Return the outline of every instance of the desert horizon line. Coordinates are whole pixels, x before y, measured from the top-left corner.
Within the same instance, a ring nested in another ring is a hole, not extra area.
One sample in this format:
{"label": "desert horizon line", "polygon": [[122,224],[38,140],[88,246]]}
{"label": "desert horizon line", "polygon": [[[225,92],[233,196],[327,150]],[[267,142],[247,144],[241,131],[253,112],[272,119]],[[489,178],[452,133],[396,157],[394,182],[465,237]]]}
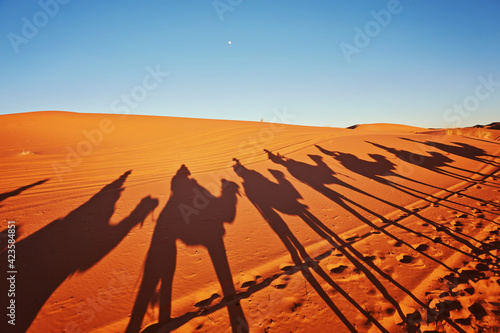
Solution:
{"label": "desert horizon line", "polygon": [[[98,115],[115,116],[122,116],[123,118],[127,116],[134,116],[155,117],[170,118],[200,120],[223,121],[248,122],[257,123],[276,123],[293,126],[314,127],[318,127],[354,129],[360,126],[367,125],[395,125],[413,127],[431,130],[449,129],[456,128],[468,128],[495,125],[497,121],[493,120],[486,124],[478,124],[467,126],[434,127],[430,126],[428,127],[406,123],[388,122],[361,122],[347,126],[321,125],[312,125],[286,122],[291,118],[296,116],[293,114],[288,114],[285,107],[284,115],[280,115],[278,109],[274,109],[274,113],[278,116],[268,120],[265,120],[262,116],[260,120],[239,119],[221,118],[195,117],[187,116],[168,115],[129,113],[131,112],[123,113],[89,112],[84,111],[64,110],[34,110],[8,113],[0,114],[0,116],[6,116],[35,113],[61,113]],[[276,121],[278,117],[280,121]]]}

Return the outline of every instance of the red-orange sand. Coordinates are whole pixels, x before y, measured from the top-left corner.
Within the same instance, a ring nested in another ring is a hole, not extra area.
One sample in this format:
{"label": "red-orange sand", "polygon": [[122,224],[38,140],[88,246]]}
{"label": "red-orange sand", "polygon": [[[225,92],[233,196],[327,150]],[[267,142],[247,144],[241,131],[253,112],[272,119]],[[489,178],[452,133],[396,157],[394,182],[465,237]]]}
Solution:
{"label": "red-orange sand", "polygon": [[[481,129],[469,130],[467,136],[413,127],[386,124],[364,125],[351,129],[294,126],[268,123],[57,112],[39,112],[0,116],[0,193],[2,300],[1,332],[270,332],[496,332],[500,331],[500,281],[498,261],[500,242],[500,143],[498,130]],[[16,229],[15,262],[8,255],[9,225]],[[8,323],[14,317],[8,307],[13,299],[15,326]]]}

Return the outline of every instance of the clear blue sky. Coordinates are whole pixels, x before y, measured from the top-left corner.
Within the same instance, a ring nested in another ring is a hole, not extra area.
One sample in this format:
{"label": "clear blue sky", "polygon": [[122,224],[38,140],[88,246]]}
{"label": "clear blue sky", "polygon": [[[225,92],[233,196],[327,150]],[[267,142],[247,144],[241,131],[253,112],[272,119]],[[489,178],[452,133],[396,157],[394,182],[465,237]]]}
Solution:
{"label": "clear blue sky", "polygon": [[[500,83],[486,88],[478,78],[500,82],[500,2],[464,0],[401,0],[387,23],[376,23],[371,11],[389,10],[391,1],[371,0],[334,1],[318,0],[219,0],[219,13],[211,0],[111,1],[92,1],[74,0],[61,4],[55,0],[34,1],[0,0],[0,114],[45,110],[114,113],[113,102],[142,84],[148,73],[145,67],[158,68],[169,73],[130,113],[205,118],[255,120],[273,120],[273,109],[286,109],[296,116],[291,122],[297,124],[343,127],[358,123],[388,122],[430,127],[463,126],[500,121]],[[368,45],[355,41],[356,26],[363,31],[368,27],[372,36]],[[340,46],[347,44],[357,48],[358,53],[352,53],[348,62]],[[470,103],[464,111],[453,110],[453,104]],[[35,34],[27,26],[32,24],[39,30]],[[57,13],[53,4],[58,3]]]}

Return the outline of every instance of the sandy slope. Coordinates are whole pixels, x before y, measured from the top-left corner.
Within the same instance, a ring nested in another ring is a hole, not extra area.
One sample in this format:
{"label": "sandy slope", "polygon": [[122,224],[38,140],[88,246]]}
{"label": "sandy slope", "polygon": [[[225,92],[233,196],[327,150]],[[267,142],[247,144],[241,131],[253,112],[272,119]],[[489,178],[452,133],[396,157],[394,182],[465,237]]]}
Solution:
{"label": "sandy slope", "polygon": [[[0,203],[2,268],[7,261],[7,220],[17,221],[16,263],[16,327],[1,322],[0,331],[23,332],[136,332],[149,326],[146,331],[276,332],[369,331],[399,332],[413,329],[447,331],[500,330],[500,288],[498,260],[500,217],[499,142],[398,125],[364,125],[354,129],[320,128],[261,123],[140,116],[40,112],[0,116]],[[9,288],[2,276],[2,294]],[[4,310],[9,298],[2,296]]]}

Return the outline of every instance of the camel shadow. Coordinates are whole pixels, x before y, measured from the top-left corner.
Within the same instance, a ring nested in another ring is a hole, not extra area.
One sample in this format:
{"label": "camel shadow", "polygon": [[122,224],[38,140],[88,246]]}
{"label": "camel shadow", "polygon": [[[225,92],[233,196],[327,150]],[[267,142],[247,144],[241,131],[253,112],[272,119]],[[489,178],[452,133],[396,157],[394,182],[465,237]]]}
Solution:
{"label": "camel shadow", "polygon": [[191,176],[187,167],[183,164],[171,180],[171,195],[165,207],[158,218],[144,265],[144,273],[140,287],[126,332],[139,332],[149,303],[156,297],[156,288],[160,283],[159,304],[159,323],[150,326],[143,331],[153,332],[159,330],[165,332],[176,328],[176,324],[171,317],[172,287],[177,255],[176,241],[179,240],[189,246],[202,245],[207,249],[211,259],[224,295],[222,303],[226,304],[233,332],[248,332],[248,326],[243,312],[237,298],[223,239],[225,233],[224,224],[233,222],[235,218],[238,190],[238,184],[222,179],[221,184],[221,195],[216,197],[203,187]]}
{"label": "camel shadow", "polygon": [[[24,191],[31,188],[42,184],[50,180],[51,179],[44,179],[28,185],[23,186],[15,190],[8,192],[7,192],[0,194],[0,202],[4,201],[5,200],[10,197],[12,197],[18,195]],[[3,206],[1,205],[0,205],[1,208]]]}
{"label": "camel shadow", "polygon": [[[329,151],[319,146],[315,146],[323,153],[332,157],[341,163],[342,166],[351,171],[380,183],[382,185],[389,185],[402,192],[428,202],[434,202],[426,198],[429,194],[389,180],[382,177],[389,175],[432,187],[443,191],[450,192],[449,196],[456,193],[442,188],[403,176],[394,172],[394,164],[388,160],[383,156],[375,154],[369,154],[375,161],[369,161],[361,159],[354,155],[346,153]],[[470,239],[481,244],[482,242],[463,233],[441,225],[435,221],[425,218],[416,211],[411,211],[403,207],[387,201],[379,197],[376,199],[397,209],[408,215],[413,215],[449,236],[456,241],[465,245],[471,249],[471,253],[464,252],[462,249],[446,244],[442,244],[447,247],[477,260],[481,260],[480,256],[484,251],[471,243],[466,238]],[[423,234],[410,229],[402,224],[398,223],[399,218],[391,221],[386,220],[375,212],[368,210],[365,206],[364,210],[384,220],[387,226],[392,225],[432,241],[434,240]],[[448,206],[443,202],[448,202],[448,197],[443,197],[439,204],[466,214],[466,210],[461,210],[455,207]],[[443,266],[453,271],[450,267],[420,251],[419,252],[423,255]],[[371,196],[371,195],[357,188],[357,191],[366,195]],[[384,230],[380,230],[389,236],[395,238]],[[367,224],[373,226],[368,220],[363,220]],[[462,204],[462,206],[472,209],[473,207]],[[418,196],[414,192],[420,193],[423,196]]]}
{"label": "camel shadow", "polygon": [[[20,194],[24,191],[31,188],[42,184],[50,180],[51,179],[44,179],[28,185],[23,186],[15,190],[8,192],[7,192],[0,194],[0,202],[4,201],[10,197],[16,196]],[[4,229],[4,230],[0,232],[0,252],[4,250],[7,246],[8,234],[8,229]],[[15,232],[16,234],[16,238],[20,236],[21,232],[20,234],[21,225],[17,225]],[[0,205],[0,209],[2,207],[1,203]]]}
{"label": "camel shadow", "polygon": [[430,156],[423,155],[418,153],[405,150],[402,150],[367,141],[369,143],[392,154],[399,159],[403,161],[439,174],[445,176],[468,182],[477,182],[477,180],[471,179],[473,178],[460,173],[475,174],[485,177],[490,176],[481,173],[461,168],[452,164],[455,160],[450,158],[443,154],[435,151],[429,151],[427,152]]}
{"label": "camel shadow", "polygon": [[[331,156],[341,164],[344,168],[369,179],[377,182],[382,185],[387,185],[406,194],[431,203],[435,202],[429,199],[429,193],[419,190],[414,187],[404,185],[400,183],[391,180],[386,176],[391,176],[414,183],[429,187],[452,194],[456,194],[456,192],[437,186],[434,184],[413,178],[407,177],[396,172],[396,164],[388,160],[385,156],[377,154],[368,154],[372,161],[362,159],[352,154],[335,151],[330,151],[318,145],[315,145],[323,154]],[[475,200],[485,202],[484,200],[465,194],[461,194]],[[472,210],[474,207],[463,205]],[[442,200],[449,202],[448,197]],[[466,213],[464,210],[460,212]]]}
{"label": "camel shadow", "polygon": [[498,157],[487,153],[484,149],[462,142],[450,142],[453,144],[446,144],[441,142],[431,141],[420,141],[402,137],[401,139],[439,149],[442,151],[458,156],[464,157],[481,163],[488,164],[498,167],[499,165],[493,161],[487,158],[496,158]]}
{"label": "camel shadow", "polygon": [[[233,167],[236,174],[242,178],[245,194],[280,239],[288,251],[296,268],[300,269],[301,273],[329,307],[339,318],[343,322],[347,329],[353,332],[357,331],[350,322],[322,288],[319,283],[310,272],[310,267],[325,281],[335,289],[371,322],[383,332],[388,332],[378,321],[337,284],[331,278],[309,255],[304,247],[290,229],[279,213],[298,216],[319,235],[330,242],[333,247],[337,248],[359,268],[361,264],[348,253],[339,242],[334,242],[330,236],[331,231],[309,211],[307,206],[299,201],[302,197],[281,171],[269,169],[276,181],[271,181],[257,171],[249,169],[241,164],[238,160],[234,159],[236,163]],[[374,284],[383,289],[378,281]],[[374,278],[371,274],[369,278]],[[396,302],[392,303],[397,306]]]}
{"label": "camel shadow", "polygon": [[[399,239],[383,228],[377,226],[358,212],[353,206],[374,216],[387,223],[398,227],[406,231],[421,235],[394,221],[388,221],[385,217],[370,209],[361,203],[355,201],[339,192],[335,191],[326,185],[331,184],[339,185],[363,195],[379,201],[410,214],[414,215],[432,225],[438,224],[393,203],[373,195],[349,184],[337,178],[335,173],[323,160],[321,156],[315,155],[307,155],[313,160],[314,164],[310,164],[285,157],[279,154],[274,154],[268,150],[264,150],[272,162],[284,166],[293,177],[325,196],[362,222],[375,229],[379,230],[388,236],[409,247],[411,245]],[[388,293],[383,286],[377,279],[361,262],[365,257],[347,242],[333,232],[310,213],[307,217],[310,222],[305,221],[320,235],[327,239],[332,236],[339,245],[348,249],[353,255],[345,254],[371,281],[394,307],[403,321],[412,327],[412,319],[404,314],[398,304]],[[365,261],[366,265],[376,272],[385,279],[404,292],[420,305],[425,306],[413,293],[370,261]],[[476,251],[483,252],[468,241],[454,234],[444,227],[444,232]],[[384,167],[373,173],[385,172]],[[438,263],[448,268],[445,264],[434,259]],[[391,164],[386,163],[385,167],[391,168]],[[467,253],[468,256],[478,257]],[[425,256],[430,257],[420,251]]]}
{"label": "camel shadow", "polygon": [[[145,196],[129,215],[116,225],[109,224],[115,209],[115,205],[124,189],[123,184],[131,171],[127,171],[117,179],[104,187],[86,202],[71,212],[66,217],[54,221],[22,240],[16,243],[16,296],[16,326],[2,327],[1,332],[24,332],[28,329],[42,307],[54,291],[69,277],[76,273],[88,270],[114,249],[130,231],[134,227],[142,222],[157,205],[159,201]],[[0,255],[2,262],[7,262],[7,254],[5,250]],[[5,277],[1,282],[2,290],[8,290]]]}

